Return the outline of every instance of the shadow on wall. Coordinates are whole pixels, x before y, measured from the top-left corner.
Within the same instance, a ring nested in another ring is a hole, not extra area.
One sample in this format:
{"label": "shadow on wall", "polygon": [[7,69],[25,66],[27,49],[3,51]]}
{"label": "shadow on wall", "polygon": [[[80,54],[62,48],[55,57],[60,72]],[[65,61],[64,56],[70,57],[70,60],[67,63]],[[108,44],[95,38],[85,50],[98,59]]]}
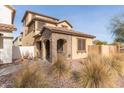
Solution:
{"label": "shadow on wall", "polygon": [[17,47],[13,46],[12,49],[12,59],[15,60],[21,58],[21,53],[19,47]]}
{"label": "shadow on wall", "polygon": [[1,54],[2,55],[0,50],[0,64],[3,64],[3,62],[1,58]]}
{"label": "shadow on wall", "polygon": [[1,58],[0,60],[0,64],[3,64],[3,62]]}

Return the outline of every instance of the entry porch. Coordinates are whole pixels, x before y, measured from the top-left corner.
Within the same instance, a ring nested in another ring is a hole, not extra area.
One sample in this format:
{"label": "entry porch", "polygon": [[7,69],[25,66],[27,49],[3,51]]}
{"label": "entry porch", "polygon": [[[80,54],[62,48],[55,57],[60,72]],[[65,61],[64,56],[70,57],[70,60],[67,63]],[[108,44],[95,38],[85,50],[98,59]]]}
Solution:
{"label": "entry porch", "polygon": [[58,54],[60,54],[64,56],[66,59],[67,53],[67,40],[63,39],[57,39],[56,41],[51,39],[40,39],[42,38],[38,39],[37,38],[36,43],[37,57],[41,59],[42,60],[50,62],[56,61],[58,56]]}

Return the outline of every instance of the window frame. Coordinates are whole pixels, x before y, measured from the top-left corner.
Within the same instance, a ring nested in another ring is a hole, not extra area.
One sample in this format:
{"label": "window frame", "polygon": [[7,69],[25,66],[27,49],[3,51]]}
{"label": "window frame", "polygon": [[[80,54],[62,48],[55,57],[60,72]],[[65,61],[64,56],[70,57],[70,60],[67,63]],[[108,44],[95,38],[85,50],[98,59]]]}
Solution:
{"label": "window frame", "polygon": [[77,39],[77,52],[86,52],[86,39],[78,38]]}
{"label": "window frame", "polygon": [[0,34],[0,49],[3,49],[3,38]]}

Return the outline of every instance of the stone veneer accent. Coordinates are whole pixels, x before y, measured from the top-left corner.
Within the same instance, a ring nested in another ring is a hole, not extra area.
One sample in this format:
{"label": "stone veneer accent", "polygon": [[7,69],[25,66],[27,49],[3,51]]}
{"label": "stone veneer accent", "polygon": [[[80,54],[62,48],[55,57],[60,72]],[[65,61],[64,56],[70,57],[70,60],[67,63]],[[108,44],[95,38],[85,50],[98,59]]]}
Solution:
{"label": "stone veneer accent", "polygon": [[60,34],[56,33],[52,33],[52,51],[51,49],[52,53],[51,51],[52,55],[52,62],[55,62],[57,59],[57,40],[62,39],[66,40],[67,48],[66,46],[67,50],[66,48],[66,53],[65,57],[68,59],[71,59],[72,57],[71,53],[72,55],[72,36],[68,35]]}

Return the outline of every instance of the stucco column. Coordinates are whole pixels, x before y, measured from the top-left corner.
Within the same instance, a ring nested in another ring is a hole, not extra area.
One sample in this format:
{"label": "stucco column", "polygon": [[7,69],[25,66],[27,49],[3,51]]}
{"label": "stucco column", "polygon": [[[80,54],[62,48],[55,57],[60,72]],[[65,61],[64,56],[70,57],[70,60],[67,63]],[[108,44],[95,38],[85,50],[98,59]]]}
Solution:
{"label": "stucco column", "polygon": [[43,60],[46,60],[46,53],[45,42],[42,42],[42,56]]}
{"label": "stucco column", "polygon": [[51,55],[52,59],[52,62],[55,62],[57,59],[57,42],[55,38],[53,37],[51,44],[52,42],[51,46],[52,48],[51,52],[52,56]]}
{"label": "stucco column", "polygon": [[43,58],[43,45],[42,44],[43,42],[41,40],[41,48],[40,52],[41,56],[40,56],[42,60]]}

